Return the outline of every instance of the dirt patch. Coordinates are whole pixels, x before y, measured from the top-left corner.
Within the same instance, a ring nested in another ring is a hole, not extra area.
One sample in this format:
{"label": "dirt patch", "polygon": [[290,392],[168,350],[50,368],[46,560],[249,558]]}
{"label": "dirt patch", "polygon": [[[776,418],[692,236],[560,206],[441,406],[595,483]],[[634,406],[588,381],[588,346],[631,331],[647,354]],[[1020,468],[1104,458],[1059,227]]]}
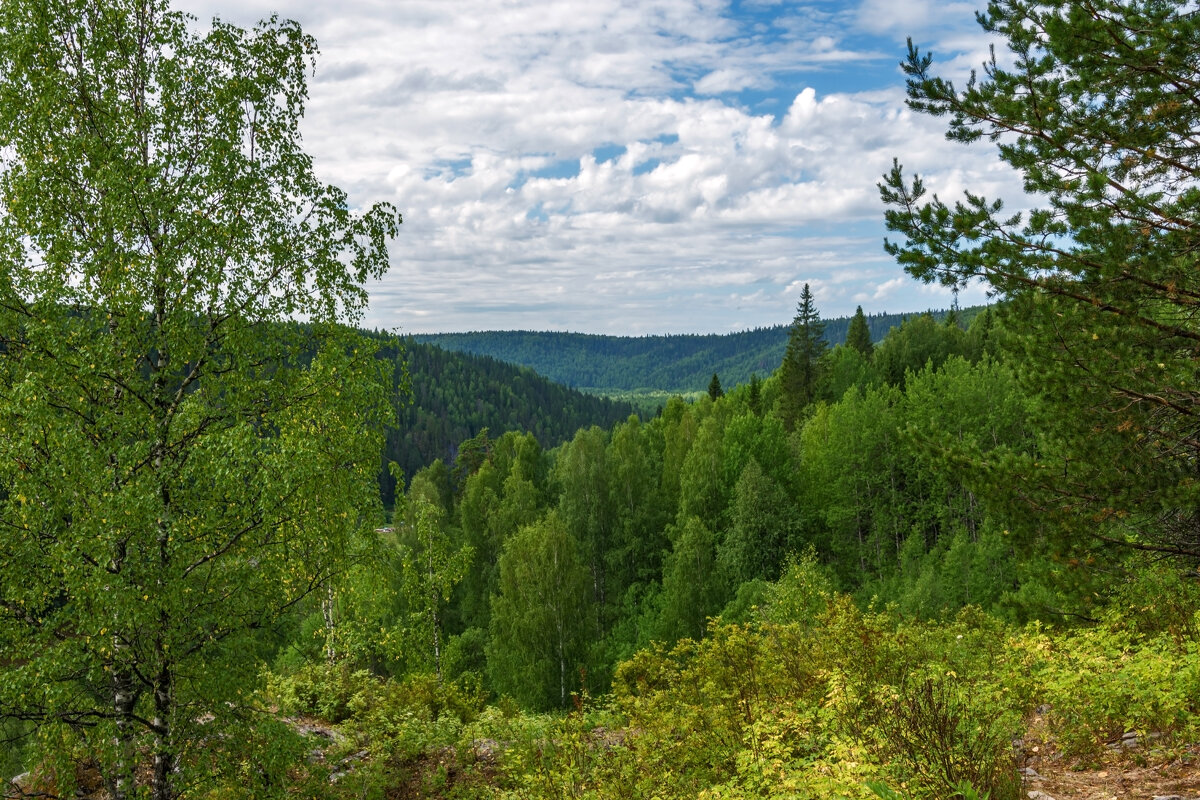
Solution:
{"label": "dirt patch", "polygon": [[1058,749],[1045,718],[1040,715],[1033,719],[1022,747],[1026,775],[1024,789],[1026,795],[1034,800],[1146,800],[1158,797],[1200,798],[1200,744],[1172,744],[1156,738],[1137,740],[1130,734],[1113,742],[1097,757],[1085,760],[1066,757]]}

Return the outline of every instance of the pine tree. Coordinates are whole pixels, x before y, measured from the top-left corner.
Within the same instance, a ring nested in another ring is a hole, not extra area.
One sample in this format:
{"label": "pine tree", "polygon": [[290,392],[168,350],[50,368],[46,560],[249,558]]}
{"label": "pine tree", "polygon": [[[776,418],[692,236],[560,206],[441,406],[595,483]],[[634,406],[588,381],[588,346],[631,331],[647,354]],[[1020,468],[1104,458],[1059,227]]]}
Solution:
{"label": "pine tree", "polygon": [[781,409],[785,424],[789,429],[793,428],[807,406],[817,398],[822,377],[823,361],[827,346],[824,336],[824,323],[820,320],[809,285],[806,283],[803,288],[796,315],[790,328],[788,345],[781,365],[782,405]]}
{"label": "pine tree", "polygon": [[1200,558],[1200,487],[1195,480],[1200,428],[1196,423],[1200,394],[1195,368],[1200,355],[1200,276],[1196,255],[1200,248],[1200,154],[1195,133],[1199,127],[1200,16],[1191,4],[1154,0],[1097,0],[1089,2],[994,0],[978,20],[987,31],[1006,40],[1013,58],[988,60],[982,77],[961,89],[932,73],[932,58],[910,45],[906,64],[910,108],[950,119],[948,137],[967,144],[982,139],[999,143],[999,156],[1020,173],[1034,210],[1013,214],[1000,202],[969,191],[953,205],[927,195],[920,178],[906,179],[897,163],[881,186],[888,228],[903,237],[886,247],[913,276],[950,287],[981,280],[1007,300],[1001,311],[1008,336],[1018,349],[1026,387],[1042,396],[1047,446],[1016,473],[1026,483],[1015,493],[1034,502],[1040,521],[1050,515],[1090,536]]}
{"label": "pine tree", "polygon": [[846,345],[854,349],[866,358],[871,358],[874,348],[867,322],[861,306],[858,306],[855,313],[850,322],[847,334]]}

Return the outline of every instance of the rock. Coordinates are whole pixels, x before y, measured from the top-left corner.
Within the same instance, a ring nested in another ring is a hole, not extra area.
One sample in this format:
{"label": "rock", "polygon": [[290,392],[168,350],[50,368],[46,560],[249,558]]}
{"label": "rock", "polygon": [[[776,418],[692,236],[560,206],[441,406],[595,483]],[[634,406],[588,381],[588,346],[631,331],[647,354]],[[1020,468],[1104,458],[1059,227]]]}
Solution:
{"label": "rock", "polygon": [[1056,800],[1052,796],[1039,790],[1032,790],[1027,793],[1028,800]]}
{"label": "rock", "polygon": [[348,774],[354,770],[356,762],[363,760],[368,756],[368,751],[364,749],[346,756],[339,760],[329,776],[329,783],[335,784]]}
{"label": "rock", "polygon": [[364,749],[348,755],[339,760],[339,766],[349,765],[354,762],[364,760],[368,755],[368,751]]}
{"label": "rock", "polygon": [[1139,733],[1131,731],[1123,734],[1119,740],[1108,743],[1106,747],[1111,750],[1132,749],[1139,747]]}
{"label": "rock", "polygon": [[1152,800],[1185,800],[1179,795],[1156,795],[1152,797]]}
{"label": "rock", "polygon": [[485,739],[476,740],[473,745],[474,755],[477,761],[486,764],[492,764],[496,762],[498,751],[501,749],[499,745],[494,739]]}
{"label": "rock", "polygon": [[1044,780],[1044,778],[1031,767],[1026,767],[1018,771],[1020,775],[1029,780]]}

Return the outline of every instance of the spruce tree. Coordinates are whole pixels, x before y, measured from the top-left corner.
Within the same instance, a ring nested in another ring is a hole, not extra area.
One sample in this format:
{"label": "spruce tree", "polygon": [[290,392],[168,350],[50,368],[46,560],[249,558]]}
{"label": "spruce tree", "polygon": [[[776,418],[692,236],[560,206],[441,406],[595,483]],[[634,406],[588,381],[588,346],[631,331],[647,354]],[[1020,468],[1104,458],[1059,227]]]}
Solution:
{"label": "spruce tree", "polygon": [[807,406],[817,398],[822,377],[823,361],[827,346],[824,336],[824,323],[820,320],[809,285],[806,283],[803,288],[796,315],[790,328],[788,344],[780,370],[782,387],[781,408],[785,425],[791,430]]}
{"label": "spruce tree", "polygon": [[714,401],[722,397],[724,393],[717,373],[713,373],[712,377],[707,390],[709,397]]}
{"label": "spruce tree", "polygon": [[852,348],[868,359],[872,355],[874,348],[866,319],[861,306],[858,306],[855,313],[850,322],[845,345]]}

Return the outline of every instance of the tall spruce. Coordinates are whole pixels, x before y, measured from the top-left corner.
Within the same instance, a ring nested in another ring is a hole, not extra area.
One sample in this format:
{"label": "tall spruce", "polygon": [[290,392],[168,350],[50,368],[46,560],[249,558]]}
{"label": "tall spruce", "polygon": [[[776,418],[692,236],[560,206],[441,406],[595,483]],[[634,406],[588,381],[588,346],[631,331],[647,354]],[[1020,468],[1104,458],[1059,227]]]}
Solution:
{"label": "tall spruce", "polygon": [[781,411],[786,426],[791,429],[801,417],[808,406],[817,398],[822,376],[823,358],[827,349],[827,343],[824,338],[824,324],[820,319],[809,284],[803,286],[795,317],[789,332],[789,339],[780,371],[782,392]]}
{"label": "tall spruce", "polygon": [[747,403],[750,410],[753,414],[758,415],[762,413],[762,382],[756,373],[752,373],[749,384]]}
{"label": "tall spruce", "polygon": [[[245,761],[239,748],[259,670],[254,658],[262,631],[309,595],[324,593],[379,518],[378,467],[390,375],[383,374],[371,345],[338,324],[357,320],[367,301],[364,281],[382,276],[400,216],[385,205],[354,215],[343,192],[318,181],[297,133],[316,44],[293,23],[270,21],[248,31],[216,21],[206,33],[158,0],[13,0],[0,6],[0,489],[0,718],[34,724],[47,763],[87,762],[87,773],[101,775],[106,797],[170,799]],[[57,796],[73,796],[71,767],[58,770]]]}
{"label": "tall spruce", "polygon": [[715,401],[724,395],[724,393],[717,373],[713,373],[707,391],[709,398]]}
{"label": "tall spruce", "polygon": [[866,318],[860,305],[849,323],[846,341],[846,345],[852,348],[865,357],[869,358],[873,352],[874,348]]}

